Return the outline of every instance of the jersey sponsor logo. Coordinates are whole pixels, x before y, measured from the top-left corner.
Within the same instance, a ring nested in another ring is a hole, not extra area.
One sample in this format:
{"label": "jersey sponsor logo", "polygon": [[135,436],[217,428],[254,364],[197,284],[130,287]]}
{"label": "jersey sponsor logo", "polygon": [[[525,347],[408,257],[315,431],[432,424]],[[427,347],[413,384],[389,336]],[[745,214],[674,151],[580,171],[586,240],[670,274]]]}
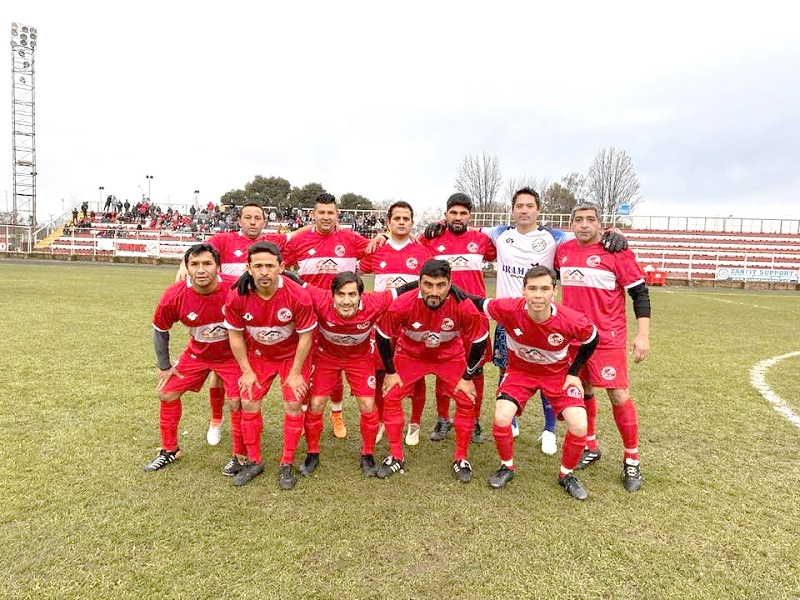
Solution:
{"label": "jersey sponsor logo", "polygon": [[334,252],[337,257],[344,257],[345,253],[346,253],[346,249],[344,245],[339,244],[334,247]]}
{"label": "jersey sponsor logo", "polygon": [[441,329],[444,331],[451,331],[454,327],[455,325],[452,319],[448,318],[444,318],[441,324]]}
{"label": "jersey sponsor logo", "polygon": [[586,262],[587,266],[592,267],[597,267],[601,264],[601,260],[599,256],[596,255],[592,255],[587,258]]}
{"label": "jersey sponsor logo", "polygon": [[609,366],[607,366],[602,368],[601,372],[601,376],[604,380],[611,381],[615,379],[617,375],[616,368]]}
{"label": "jersey sponsor logo", "polygon": [[277,315],[278,320],[285,323],[291,321],[293,314],[291,310],[287,308],[282,308],[278,310]]}
{"label": "jersey sponsor logo", "polygon": [[352,346],[361,342],[360,338],[352,335],[346,334],[335,334],[328,338],[332,343],[336,345],[347,346]]}
{"label": "jersey sponsor logo", "polygon": [[319,273],[338,273],[338,263],[330,258],[325,260],[321,261],[316,264],[316,271]]}
{"label": "jersey sponsor logo", "polygon": [[583,397],[582,396],[581,392],[577,387],[573,386],[569,386],[567,389],[567,394],[569,397],[578,399]]}
{"label": "jersey sponsor logo", "polygon": [[502,272],[510,275],[513,277],[522,278],[527,270],[527,267],[523,267],[506,265],[502,265]]}
{"label": "jersey sponsor logo", "polygon": [[254,318],[252,314],[248,312],[244,314],[242,318],[246,321],[250,321]]}
{"label": "jersey sponsor logo", "polygon": [[524,347],[520,347],[519,352],[522,356],[521,357],[531,362],[546,362],[545,357],[537,349],[533,348]]}
{"label": "jersey sponsor logo", "polygon": [[371,325],[371,321],[367,321],[363,322],[356,325],[357,329],[361,330],[365,330],[368,329]]}
{"label": "jersey sponsor logo", "polygon": [[192,321],[196,320],[199,316],[198,314],[193,311],[187,315],[187,319],[191,321]]}
{"label": "jersey sponsor logo", "polygon": [[200,336],[203,341],[218,340],[224,339],[228,337],[227,329],[222,325],[217,324],[205,328],[200,331]]}
{"label": "jersey sponsor logo", "polygon": [[467,246],[468,251],[472,253],[477,253],[479,249],[478,244],[473,241],[474,242],[469,242]]}
{"label": "jersey sponsor logo", "polygon": [[562,344],[564,340],[563,336],[557,333],[553,333],[548,336],[548,341],[551,345],[556,346],[558,346]]}
{"label": "jersey sponsor logo", "polygon": [[376,378],[374,375],[370,375],[367,380],[367,386],[371,389],[376,389]]}
{"label": "jersey sponsor logo", "polygon": [[424,337],[424,343],[426,347],[431,348],[435,348],[440,346],[441,339],[439,334],[432,332],[428,332]]}
{"label": "jersey sponsor logo", "polygon": [[417,259],[413,257],[409,257],[406,261],[406,267],[410,269],[415,270],[419,267],[419,263]]}
{"label": "jersey sponsor logo", "polygon": [[573,269],[561,270],[561,276],[562,282],[569,283],[583,283],[585,276],[581,270],[577,269]]}
{"label": "jersey sponsor logo", "polygon": [[541,239],[537,239],[533,241],[532,245],[532,249],[537,252],[541,252],[546,248],[547,244],[545,240]]}
{"label": "jersey sponsor logo", "polygon": [[452,270],[461,270],[469,268],[469,261],[466,257],[460,256],[452,256],[447,258]]}
{"label": "jersey sponsor logo", "polygon": [[282,331],[274,330],[270,330],[266,331],[261,331],[257,333],[256,338],[258,342],[266,345],[270,345],[279,342],[285,338],[281,332]]}
{"label": "jersey sponsor logo", "polygon": [[403,285],[408,282],[401,276],[397,276],[386,281],[386,288],[391,289],[399,287]]}

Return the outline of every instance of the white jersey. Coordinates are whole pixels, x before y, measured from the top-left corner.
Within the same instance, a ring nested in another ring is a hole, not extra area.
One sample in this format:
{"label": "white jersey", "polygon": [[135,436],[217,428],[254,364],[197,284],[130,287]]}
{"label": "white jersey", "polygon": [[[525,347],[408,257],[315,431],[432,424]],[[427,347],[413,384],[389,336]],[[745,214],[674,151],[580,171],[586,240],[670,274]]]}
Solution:
{"label": "white jersey", "polygon": [[517,229],[504,225],[491,228],[484,228],[483,231],[489,235],[497,249],[497,277],[496,298],[522,297],[523,276],[532,266],[541,265],[552,269],[554,265],[556,249],[564,241],[573,238],[573,234],[540,226],[536,229],[527,233],[521,233]]}

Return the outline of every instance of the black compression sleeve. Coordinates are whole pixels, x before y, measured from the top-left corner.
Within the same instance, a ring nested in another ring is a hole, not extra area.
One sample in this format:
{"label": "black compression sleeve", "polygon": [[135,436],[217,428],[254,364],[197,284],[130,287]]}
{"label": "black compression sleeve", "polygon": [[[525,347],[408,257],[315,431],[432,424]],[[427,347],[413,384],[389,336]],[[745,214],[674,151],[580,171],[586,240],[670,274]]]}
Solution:
{"label": "black compression sleeve", "polygon": [[390,339],[383,336],[380,332],[376,332],[376,337],[377,347],[383,363],[385,372],[388,374],[392,374],[396,373],[395,367],[393,361],[393,351]]}
{"label": "black compression sleeve", "polygon": [[488,336],[479,341],[473,342],[468,359],[467,368],[462,378],[469,381],[481,365],[481,361],[485,353]]}
{"label": "black compression sleeve", "polygon": [[645,283],[642,283],[627,290],[633,301],[634,315],[635,313],[636,318],[650,318],[651,314],[651,305],[649,295],[649,291]]}
{"label": "black compression sleeve", "polygon": [[589,342],[582,344],[577,355],[569,369],[569,375],[578,376],[580,370],[593,353],[597,346],[599,339],[599,335],[596,334],[594,338]]}
{"label": "black compression sleeve", "polygon": [[170,336],[168,331],[160,331],[154,328],[153,339],[154,347],[157,360],[157,365],[160,370],[167,370],[171,368],[171,364],[169,354],[169,342]]}

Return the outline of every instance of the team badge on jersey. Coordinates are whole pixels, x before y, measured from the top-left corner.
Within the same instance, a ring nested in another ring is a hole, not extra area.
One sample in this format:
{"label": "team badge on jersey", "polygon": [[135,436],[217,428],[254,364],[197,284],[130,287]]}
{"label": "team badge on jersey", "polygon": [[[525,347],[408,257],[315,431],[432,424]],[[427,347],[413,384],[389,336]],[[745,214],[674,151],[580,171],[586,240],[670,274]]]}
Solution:
{"label": "team badge on jersey", "polygon": [[359,323],[356,325],[357,329],[361,330],[365,330],[367,329],[371,326],[371,322],[369,321],[364,321],[366,322]]}
{"label": "team badge on jersey", "polygon": [[603,367],[601,371],[601,375],[604,380],[611,381],[615,379],[617,374],[615,367],[606,366],[608,367]]}
{"label": "team badge on jersey", "polygon": [[562,344],[564,340],[563,336],[557,333],[553,333],[548,336],[548,342],[553,346],[558,346]]}
{"label": "team badge on jersey", "polygon": [[370,389],[376,389],[376,378],[374,375],[370,375],[367,380],[367,384]]}
{"label": "team badge on jersey", "polygon": [[193,311],[187,315],[187,319],[191,321],[193,321],[197,319],[199,315]]}
{"label": "team badge on jersey", "polygon": [[572,398],[582,398],[582,394],[580,390],[578,388],[574,386],[569,386],[567,389],[567,395]]}
{"label": "team badge on jersey", "polygon": [[278,320],[285,323],[291,321],[293,314],[291,310],[287,308],[282,308],[278,310],[277,315]]}
{"label": "team badge on jersey", "polygon": [[479,249],[478,244],[473,241],[474,242],[469,242],[467,246],[468,251],[472,253],[477,253]]}
{"label": "team badge on jersey", "polygon": [[342,257],[346,254],[346,249],[343,245],[339,244],[334,247],[334,252],[337,257]]}
{"label": "team badge on jersey", "polygon": [[601,264],[601,260],[599,256],[596,255],[592,255],[587,258],[586,262],[587,266],[592,267],[597,267]]}
{"label": "team badge on jersey", "polygon": [[409,257],[406,261],[406,267],[412,270],[414,270],[418,269],[419,265],[418,261],[417,259],[413,257]]}
{"label": "team badge on jersey", "polygon": [[532,245],[532,249],[537,252],[541,252],[546,249],[547,244],[545,240],[541,239],[537,239],[533,241]]}
{"label": "team badge on jersey", "polygon": [[441,324],[441,329],[444,331],[451,331],[454,327],[455,326],[453,321],[449,318],[444,318]]}
{"label": "team badge on jersey", "polygon": [[254,318],[252,314],[248,312],[244,314],[242,318],[246,321],[250,321]]}

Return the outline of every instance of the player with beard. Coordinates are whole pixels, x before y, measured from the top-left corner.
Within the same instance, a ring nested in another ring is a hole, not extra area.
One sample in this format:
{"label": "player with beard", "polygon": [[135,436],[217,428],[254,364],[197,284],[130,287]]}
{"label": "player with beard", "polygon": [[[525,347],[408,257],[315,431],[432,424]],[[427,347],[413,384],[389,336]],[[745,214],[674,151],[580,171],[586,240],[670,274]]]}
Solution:
{"label": "player with beard", "polygon": [[[162,447],[154,460],[144,467],[145,471],[157,471],[181,457],[178,445],[178,427],[182,411],[181,396],[187,391],[199,391],[210,373],[217,372],[224,383],[227,395],[234,400],[239,398],[238,381],[240,373],[229,343],[228,330],[224,327],[223,307],[233,278],[219,274],[220,255],[212,245],[196,243],[185,252],[183,261],[187,274],[187,280],[174,283],[162,295],[153,318],[154,344],[159,370],[157,390],[160,402],[160,426]],[[169,361],[169,329],[180,320],[189,330],[190,338],[186,348],[174,365]]]}
{"label": "player with beard", "polygon": [[[335,195],[322,193],[316,197],[313,212],[314,226],[310,230],[297,234],[287,244],[284,252],[287,268],[297,264],[297,273],[305,281],[319,288],[329,289],[334,278],[343,271],[355,271],[358,259],[363,258],[369,241],[351,230],[338,228],[339,216]],[[330,418],[336,438],[342,439],[346,437],[346,428],[342,414],[342,386],[341,381],[332,393]]]}
{"label": "player with beard", "polygon": [[231,406],[234,455],[223,469],[224,474],[234,475],[233,484],[239,486],[244,485],[264,471],[261,453],[261,435],[263,428],[261,404],[275,378],[280,375],[284,405],[283,450],[279,470],[279,488],[292,489],[297,480],[293,464],[295,452],[303,430],[302,404],[309,389],[311,365],[308,359],[312,346],[312,334],[317,325],[309,295],[301,286],[282,276],[284,265],[279,248],[268,242],[258,242],[249,248],[247,272],[237,281],[237,289],[229,295],[225,305],[225,324],[230,331],[231,348],[242,372],[240,383],[241,406]]}
{"label": "player with beard", "polygon": [[[484,355],[488,332],[485,320],[470,302],[458,302],[449,295],[451,287],[450,266],[447,261],[431,259],[424,264],[420,272],[419,294],[405,294],[394,302],[379,323],[376,339],[386,373],[384,384],[384,414],[386,430],[391,452],[378,469],[377,476],[383,479],[405,469],[402,440],[403,419],[402,400],[411,395],[415,382],[429,374],[435,375],[445,381],[447,394],[456,401],[455,419],[456,441],[452,471],[457,480],[466,483],[471,480],[472,468],[467,458],[474,419],[475,388],[471,380]],[[470,345],[469,360],[465,360],[465,348]],[[392,347],[391,340],[396,340],[396,347]]]}

